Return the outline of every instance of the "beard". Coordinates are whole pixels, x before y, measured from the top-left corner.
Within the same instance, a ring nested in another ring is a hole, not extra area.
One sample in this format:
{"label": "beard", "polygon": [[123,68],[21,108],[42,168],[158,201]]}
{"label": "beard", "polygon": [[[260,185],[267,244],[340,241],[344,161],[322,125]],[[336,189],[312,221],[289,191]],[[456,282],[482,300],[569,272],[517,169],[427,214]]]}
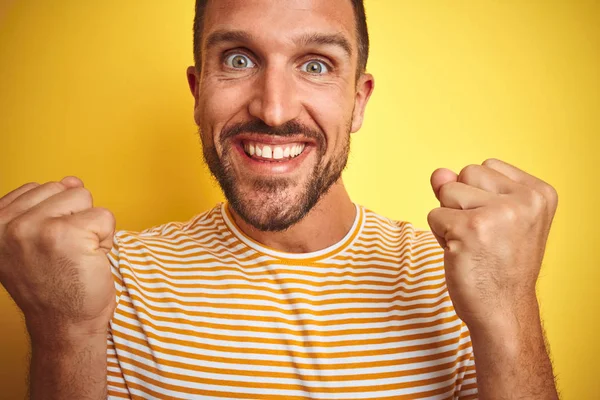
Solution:
{"label": "beard", "polygon": [[[341,148],[329,161],[325,162],[323,158],[326,148],[325,133],[313,130],[295,121],[290,121],[276,128],[271,127],[259,120],[249,122],[237,124],[222,132],[219,139],[223,153],[220,159],[212,141],[205,140],[200,129],[204,159],[211,173],[218,182],[230,206],[248,224],[261,231],[284,231],[304,218],[340,177],[347,164],[350,147],[350,124],[348,124]],[[236,175],[232,163],[233,146],[229,145],[233,138],[242,133],[261,133],[285,137],[300,134],[315,141],[317,158],[315,165],[302,184],[293,179],[280,177],[242,178]],[[302,186],[299,190],[295,190],[298,185]],[[243,190],[246,185],[250,190]]]}

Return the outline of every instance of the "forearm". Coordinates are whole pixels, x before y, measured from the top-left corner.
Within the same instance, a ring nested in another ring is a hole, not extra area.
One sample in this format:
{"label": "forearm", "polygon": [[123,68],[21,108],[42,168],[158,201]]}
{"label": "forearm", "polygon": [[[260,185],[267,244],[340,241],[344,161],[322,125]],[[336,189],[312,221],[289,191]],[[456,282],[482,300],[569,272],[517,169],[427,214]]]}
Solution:
{"label": "forearm", "polygon": [[54,340],[35,340],[32,336],[32,350],[30,370],[30,399],[35,400],[42,399],[46,400],[61,399],[79,399],[86,400],[107,398],[107,374],[106,335],[98,334],[75,339],[58,337]]}
{"label": "forearm", "polygon": [[551,363],[547,351],[536,300],[534,306],[529,307],[518,315],[510,315],[498,316],[498,320],[484,326],[471,329],[471,336],[477,371],[477,383],[480,399],[558,399]]}

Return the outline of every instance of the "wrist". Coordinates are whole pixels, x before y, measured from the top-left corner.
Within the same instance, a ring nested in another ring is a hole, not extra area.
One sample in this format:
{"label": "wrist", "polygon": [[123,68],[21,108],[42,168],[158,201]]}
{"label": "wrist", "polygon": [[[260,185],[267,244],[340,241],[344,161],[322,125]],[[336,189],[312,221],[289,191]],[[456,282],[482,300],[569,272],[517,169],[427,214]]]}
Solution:
{"label": "wrist", "polygon": [[521,302],[518,307],[507,307],[498,312],[492,313],[486,319],[475,322],[467,323],[473,343],[480,343],[484,345],[503,348],[507,355],[516,354],[531,343],[539,338],[543,338],[543,334],[537,299],[533,298],[525,302]]}
{"label": "wrist", "polygon": [[478,392],[481,398],[491,398],[516,396],[520,398],[535,399],[545,398],[556,399],[551,363],[548,357],[537,301],[534,297],[533,301],[520,301],[520,308],[504,307],[498,312],[490,313],[489,317],[474,323],[467,323],[470,333],[477,370]]}
{"label": "wrist", "polygon": [[107,334],[100,331],[93,332],[76,329],[72,326],[59,325],[55,326],[44,325],[44,329],[39,325],[28,324],[31,341],[30,383],[30,399],[57,399],[107,398],[106,387],[107,355]]}
{"label": "wrist", "polygon": [[476,331],[480,331],[484,332],[488,331],[493,332],[498,330],[503,331],[505,330],[510,331],[519,330],[523,325],[527,325],[534,320],[539,320],[539,307],[536,295],[533,293],[526,295],[514,295],[507,299],[499,299],[490,304],[490,306],[478,311],[477,315],[465,315],[463,320],[471,332]]}
{"label": "wrist", "polygon": [[108,323],[104,324],[104,329],[94,326],[92,330],[89,326],[82,326],[63,324],[55,325],[51,324],[27,323],[28,332],[30,337],[32,350],[56,352],[61,352],[71,350],[75,350],[87,347],[95,343],[101,343],[105,345],[108,332]]}

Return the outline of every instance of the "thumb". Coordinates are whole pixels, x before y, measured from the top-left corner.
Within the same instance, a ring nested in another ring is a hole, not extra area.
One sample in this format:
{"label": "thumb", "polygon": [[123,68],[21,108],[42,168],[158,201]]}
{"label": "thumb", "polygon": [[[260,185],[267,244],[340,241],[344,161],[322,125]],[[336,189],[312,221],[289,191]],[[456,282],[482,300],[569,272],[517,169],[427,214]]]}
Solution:
{"label": "thumb", "polygon": [[437,168],[432,174],[430,180],[431,185],[435,195],[439,202],[439,196],[440,188],[445,184],[451,182],[458,182],[458,175],[452,171],[448,169],[444,168]]}

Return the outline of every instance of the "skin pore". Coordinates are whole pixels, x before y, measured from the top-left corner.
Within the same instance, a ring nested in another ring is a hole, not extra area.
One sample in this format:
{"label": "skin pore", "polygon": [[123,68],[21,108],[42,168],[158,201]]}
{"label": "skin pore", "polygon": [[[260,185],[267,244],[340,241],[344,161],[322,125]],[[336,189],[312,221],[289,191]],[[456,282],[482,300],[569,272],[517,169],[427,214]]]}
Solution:
{"label": "skin pore", "polygon": [[[188,81],[195,100],[194,116],[200,132],[205,159],[224,190],[235,222],[247,235],[269,247],[288,252],[309,252],[326,248],[343,238],[354,221],[356,210],[345,189],[340,176],[348,157],[350,134],[361,128],[365,107],[375,84],[370,74],[357,74],[358,53],[354,12],[350,0],[321,1],[317,0],[229,0],[209,3],[206,10],[202,38],[202,66],[188,68]],[[302,151],[298,156],[270,159],[257,156],[255,148],[266,149],[275,156],[277,147],[288,150],[284,154]]]}

